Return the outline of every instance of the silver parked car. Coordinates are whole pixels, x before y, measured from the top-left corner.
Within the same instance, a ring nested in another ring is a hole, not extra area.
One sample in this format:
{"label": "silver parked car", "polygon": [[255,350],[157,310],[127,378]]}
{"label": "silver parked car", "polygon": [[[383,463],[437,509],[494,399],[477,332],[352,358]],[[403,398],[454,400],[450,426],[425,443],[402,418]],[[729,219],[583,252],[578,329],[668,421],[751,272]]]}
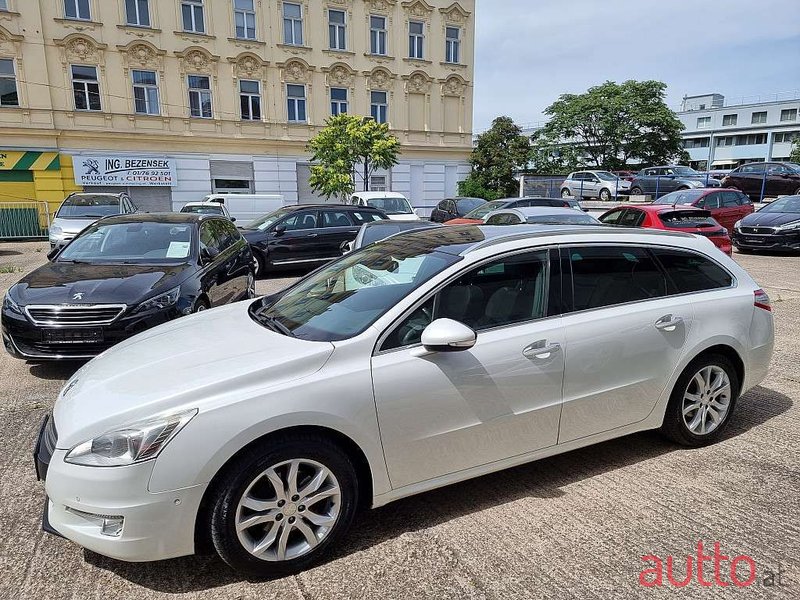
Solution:
{"label": "silver parked car", "polygon": [[571,208],[525,207],[513,209],[502,209],[490,213],[485,220],[486,225],[513,225],[528,224],[551,225],[599,225],[603,224],[596,218],[584,212],[579,212]]}
{"label": "silver parked car", "polygon": [[197,540],[207,539],[229,565],[251,576],[279,576],[310,567],[341,541],[359,508],[378,507],[410,495],[643,430],[659,429],[681,445],[699,446],[713,442],[725,431],[740,395],[765,378],[773,349],[773,323],[769,299],[742,267],[716,249],[708,239],[681,233],[600,227],[464,225],[410,231],[367,246],[321,268],[276,295],[206,311],[151,329],[115,346],[81,368],[63,388],[36,444],[37,473],[46,480],[45,526],[98,553],[129,561],[152,561],[195,553]]}
{"label": "silver parked car", "polygon": [[569,197],[588,198],[597,198],[603,201],[609,201],[620,195],[628,195],[631,183],[608,171],[600,170],[587,170],[570,173],[566,180],[561,184],[561,196],[565,198]]}
{"label": "silver parked car", "polygon": [[138,210],[127,193],[72,193],[64,200],[58,210],[49,228],[49,240],[51,248],[66,244],[85,228],[102,218],[114,215],[134,213]]}

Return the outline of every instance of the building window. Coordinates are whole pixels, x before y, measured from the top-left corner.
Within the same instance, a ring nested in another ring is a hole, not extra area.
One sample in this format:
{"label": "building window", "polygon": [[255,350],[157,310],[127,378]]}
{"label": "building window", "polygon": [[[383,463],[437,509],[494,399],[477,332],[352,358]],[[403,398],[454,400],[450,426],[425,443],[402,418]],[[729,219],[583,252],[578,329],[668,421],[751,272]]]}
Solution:
{"label": "building window", "polygon": [[87,20],[91,20],[90,5],[90,0],[64,0],[65,12],[65,17],[68,19]]}
{"label": "building window", "polygon": [[7,0],[0,0],[0,11],[8,11],[8,5]]}
{"label": "building window", "polygon": [[715,143],[716,146],[732,146],[733,144],[734,138],[729,136],[727,137],[720,137],[716,138]]}
{"label": "building window", "polygon": [[156,72],[151,71],[132,70],[133,87],[135,110],[136,114],[151,115],[156,115],[160,114],[159,101],[159,95]]}
{"label": "building window", "polygon": [[289,84],[287,87],[287,111],[288,121],[294,123],[304,123],[307,121],[306,108],[305,86]]}
{"label": "building window", "polygon": [[97,71],[96,67],[92,66],[85,66],[73,65],[71,69],[73,90],[74,94],[75,109],[81,111],[98,111],[102,110]]}
{"label": "building window", "polygon": [[781,111],[780,120],[781,122],[788,121],[796,121],[798,114],[798,109],[785,109]]}
{"label": "building window", "polygon": [[774,134],[774,143],[789,143],[794,141],[800,139],[800,131],[790,131],[788,132],[780,132]]}
{"label": "building window", "polygon": [[328,12],[329,22],[329,48],[335,50],[346,50],[347,46],[346,41],[346,15],[344,11],[330,9]]}
{"label": "building window", "polygon": [[234,12],[235,34],[236,38],[241,39],[256,39],[256,15],[254,5],[254,0],[234,0]]}
{"label": "building window", "polygon": [[16,82],[14,62],[12,59],[0,59],[0,107],[14,107],[19,106],[19,102]]}
{"label": "building window", "polygon": [[284,44],[303,46],[303,32],[302,9],[301,5],[287,2],[283,2],[283,9],[284,37]]}
{"label": "building window", "polygon": [[460,63],[460,29],[456,27],[447,27],[446,30],[445,53],[445,61],[449,63]]}
{"label": "building window", "polygon": [[206,30],[205,24],[203,0],[182,0],[181,8],[182,12],[183,30],[187,32],[205,34]]}
{"label": "building window", "polygon": [[697,148],[707,148],[709,145],[709,138],[689,138],[684,141],[684,148],[688,149]]}
{"label": "building window", "polygon": [[212,99],[210,83],[210,78],[207,76],[188,75],[189,98],[190,116],[200,118],[212,118],[213,114],[212,109]]}
{"label": "building window", "polygon": [[388,119],[388,94],[384,91],[371,91],[371,115],[374,120],[379,123],[387,123]]}
{"label": "building window", "polygon": [[722,124],[724,126],[734,126],[737,124],[738,116],[737,114],[730,114],[725,116],[724,114]]}
{"label": "building window", "polygon": [[143,27],[150,27],[149,0],[126,0],[126,24],[130,26]]}
{"label": "building window", "polygon": [[706,116],[704,117],[698,117],[697,120],[697,129],[711,128],[711,118],[710,116]]}
{"label": "building window", "polygon": [[409,24],[409,58],[416,59],[424,59],[424,23],[412,21]]}
{"label": "building window", "polygon": [[387,31],[386,27],[387,21],[386,17],[376,16],[370,16],[370,53],[376,55],[387,55]]}
{"label": "building window", "polygon": [[241,116],[242,120],[249,120],[256,121],[261,120],[261,106],[260,83],[254,80],[240,80],[239,84],[240,94]]}
{"label": "building window", "polygon": [[751,119],[751,124],[763,124],[767,122],[767,114],[766,110],[761,112],[753,112]]}
{"label": "building window", "polygon": [[337,116],[348,112],[348,90],[345,88],[330,88],[331,106],[331,116]]}
{"label": "building window", "polygon": [[370,177],[370,191],[383,192],[388,191],[387,179],[387,175],[374,175]]}

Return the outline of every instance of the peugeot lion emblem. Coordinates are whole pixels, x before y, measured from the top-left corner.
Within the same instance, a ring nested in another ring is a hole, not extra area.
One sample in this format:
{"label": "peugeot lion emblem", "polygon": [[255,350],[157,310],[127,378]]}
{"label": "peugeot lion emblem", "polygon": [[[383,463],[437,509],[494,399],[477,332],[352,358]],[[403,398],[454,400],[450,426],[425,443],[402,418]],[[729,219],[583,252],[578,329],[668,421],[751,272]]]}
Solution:
{"label": "peugeot lion emblem", "polygon": [[73,293],[72,299],[77,301],[78,300],[82,300],[84,295],[84,293],[83,292],[79,292],[74,294]]}

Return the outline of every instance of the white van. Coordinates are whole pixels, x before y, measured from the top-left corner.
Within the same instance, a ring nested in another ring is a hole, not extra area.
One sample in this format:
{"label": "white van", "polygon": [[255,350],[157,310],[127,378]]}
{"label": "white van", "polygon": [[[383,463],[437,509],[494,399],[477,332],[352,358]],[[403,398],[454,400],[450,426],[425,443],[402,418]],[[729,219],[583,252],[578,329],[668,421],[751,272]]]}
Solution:
{"label": "white van", "polygon": [[235,218],[237,226],[246,226],[252,221],[283,206],[285,198],[281,195],[257,194],[232,194],[218,193],[208,195],[203,198],[203,202],[216,202],[224,204],[230,216]]}
{"label": "white van", "polygon": [[399,193],[388,191],[380,192],[357,192],[353,193],[350,199],[350,204],[358,206],[368,206],[382,211],[388,216],[390,220],[403,221],[416,221],[421,220],[414,210],[406,197]]}

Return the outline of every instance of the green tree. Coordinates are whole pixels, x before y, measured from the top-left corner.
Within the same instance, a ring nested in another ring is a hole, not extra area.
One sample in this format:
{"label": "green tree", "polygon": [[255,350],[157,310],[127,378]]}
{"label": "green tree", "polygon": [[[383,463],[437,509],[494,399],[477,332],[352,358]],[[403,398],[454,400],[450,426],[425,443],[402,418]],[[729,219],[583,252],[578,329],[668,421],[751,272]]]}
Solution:
{"label": "green tree", "polygon": [[789,160],[795,163],[800,163],[800,138],[794,140],[792,147],[792,149]]}
{"label": "green tree", "polygon": [[593,87],[583,94],[564,94],[544,111],[550,120],[538,134],[534,145],[549,143],[570,143],[589,166],[604,169],[622,169],[631,161],[646,164],[657,164],[677,160],[688,160],[688,154],[683,150],[681,135],[684,126],[665,102],[666,86],[663,82],[630,80],[620,84],[609,81],[601,85]]}
{"label": "green tree", "polygon": [[313,153],[312,160],[315,164],[311,168],[309,182],[313,190],[327,197],[343,197],[355,191],[356,173],[364,180],[364,189],[368,190],[371,175],[378,169],[389,169],[397,163],[400,150],[400,141],[390,133],[388,125],[378,123],[372,119],[345,114],[328,118],[324,127],[309,143],[309,149]]}
{"label": "green tree", "polygon": [[521,133],[521,128],[515,124],[510,117],[502,116],[494,120],[490,129],[478,136],[476,146],[473,150],[470,160],[472,171],[466,180],[459,183],[459,194],[484,198],[488,200],[505,197],[518,195],[519,184],[514,174],[527,165],[530,155],[530,140]]}

